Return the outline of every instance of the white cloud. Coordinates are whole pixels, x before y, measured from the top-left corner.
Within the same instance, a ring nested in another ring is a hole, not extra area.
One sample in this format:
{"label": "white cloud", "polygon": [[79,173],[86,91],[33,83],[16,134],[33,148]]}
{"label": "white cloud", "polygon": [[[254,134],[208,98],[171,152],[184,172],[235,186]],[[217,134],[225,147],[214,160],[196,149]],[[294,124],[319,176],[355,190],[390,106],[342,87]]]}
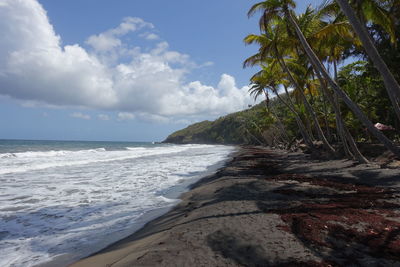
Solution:
{"label": "white cloud", "polygon": [[104,114],[99,114],[98,117],[98,119],[106,121],[110,120],[110,117],[108,115]]}
{"label": "white cloud", "polygon": [[168,123],[172,121],[167,117],[159,115],[146,113],[142,112],[140,112],[137,117],[141,120],[146,121],[161,123]]}
{"label": "white cloud", "polygon": [[135,119],[135,115],[131,113],[127,112],[119,112],[117,115],[119,121],[131,120]]}
{"label": "white cloud", "polygon": [[[128,17],[123,19],[123,21],[118,27],[99,34],[90,36],[86,42],[87,44],[91,46],[97,51],[109,51],[118,47],[122,45],[122,41],[118,38],[132,32],[134,32],[143,28],[155,28],[151,23],[144,22],[141,18]],[[157,35],[150,33],[146,36],[151,38]]]}
{"label": "white cloud", "polygon": [[237,88],[233,76],[223,74],[217,87],[209,86],[198,81],[186,82],[188,73],[194,68],[211,65],[213,63],[195,64],[188,55],[170,49],[168,43],[164,41],[159,42],[153,47],[134,47],[124,42],[124,35],[131,34],[141,35],[141,29],[150,36],[153,25],[138,18],[125,18],[119,26],[100,34],[90,36],[86,43],[92,48],[86,49],[77,44],[62,46],[60,37],[55,32],[42,6],[35,0],[16,1],[12,0],[0,0],[0,31],[3,35],[0,39],[0,94],[39,105],[77,107],[119,112],[123,114],[136,114],[139,119],[165,122],[176,117],[217,116],[242,109],[253,102],[247,91],[248,87]]}
{"label": "white cloud", "polygon": [[71,116],[71,117],[80,119],[89,120],[91,119],[91,116],[87,114],[84,114],[80,112],[75,112],[69,115]]}
{"label": "white cloud", "polygon": [[112,49],[121,45],[121,40],[113,36],[108,36],[104,34],[102,34],[98,35],[90,36],[86,43],[92,46],[95,50],[100,51],[107,51]]}
{"label": "white cloud", "polygon": [[157,40],[161,38],[157,35],[157,34],[149,32],[145,32],[147,33],[140,34],[140,38],[141,37],[147,40]]}
{"label": "white cloud", "polygon": [[198,66],[198,67],[202,68],[200,67],[206,67],[215,65],[214,64],[214,62],[208,61],[204,63]]}

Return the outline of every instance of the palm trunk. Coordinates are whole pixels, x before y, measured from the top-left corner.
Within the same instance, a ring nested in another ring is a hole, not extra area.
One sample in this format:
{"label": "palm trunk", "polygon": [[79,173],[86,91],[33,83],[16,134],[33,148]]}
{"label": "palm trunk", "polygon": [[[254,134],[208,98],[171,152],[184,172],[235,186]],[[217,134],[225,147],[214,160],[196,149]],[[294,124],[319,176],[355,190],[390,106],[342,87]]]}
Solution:
{"label": "palm trunk", "polygon": [[368,32],[363,24],[361,24],[353,10],[349,4],[347,0],[336,0],[344,14],[346,15],[350,22],[354,30],[359,37],[362,43],[365,50],[375,66],[380,73],[383,79],[385,86],[394,109],[399,120],[400,120],[400,110],[399,106],[400,98],[400,88],[399,84],[396,80],[384,61],[379,54]]}
{"label": "palm trunk", "polygon": [[[350,150],[348,143],[354,143],[355,150],[356,155],[360,155],[363,160],[364,158],[355,143],[354,139],[347,129],[345,122],[341,114],[340,104],[339,103],[338,96],[334,91],[333,96],[333,103],[335,110],[336,115],[335,117],[338,130],[339,133],[342,139],[343,144],[345,149],[345,152],[351,156],[349,157],[355,158],[353,154]],[[337,81],[338,74],[337,69],[337,62],[334,58],[333,62],[334,76],[335,83]]]}
{"label": "palm trunk", "polygon": [[[323,95],[323,99],[322,97],[324,112],[324,119],[326,131],[327,138],[329,142],[331,142],[333,141],[333,137],[329,127],[329,124],[327,116],[328,116],[328,112],[326,102],[326,98],[324,94]],[[314,72],[312,70],[311,76],[312,74],[312,79],[315,80]],[[311,88],[308,85],[308,89],[311,96],[312,96]],[[312,98],[312,99],[314,103],[313,96]],[[313,69],[314,71],[314,68]],[[321,80],[320,81],[321,83]]]}
{"label": "palm trunk", "polygon": [[[368,163],[368,160],[362,155],[357,146],[353,138],[349,132],[341,115],[340,108],[336,100],[328,89],[324,81],[321,76],[321,75],[317,70],[316,74],[321,83],[321,87],[328,100],[332,105],[335,112],[335,117],[337,128],[338,133],[342,141],[345,152],[348,156],[357,160],[362,163]],[[315,64],[312,64],[314,67],[315,68]],[[350,150],[351,147],[352,153]]]}
{"label": "palm trunk", "polygon": [[335,60],[333,60],[334,70],[334,79],[336,83],[337,81],[338,76],[337,65],[337,61]]}
{"label": "palm trunk", "polygon": [[[315,141],[309,120],[308,121],[306,117],[305,122],[305,127],[306,131],[310,138],[310,139],[312,142]],[[292,99],[287,89],[287,86],[284,85],[283,87],[289,103],[292,107],[294,109],[296,109],[296,105],[292,100]],[[301,118],[299,112],[296,110],[296,111],[300,118]]]}
{"label": "palm trunk", "polygon": [[[287,142],[290,142],[290,139],[287,133],[284,125],[281,119],[278,115],[274,109],[274,107],[269,108],[267,104],[266,103],[266,107],[268,111],[269,111],[275,116],[278,121],[278,123],[277,123],[281,131],[283,136],[285,136],[281,138],[284,140],[286,139]],[[268,96],[264,89],[264,93],[266,97],[267,99],[268,97]]]}
{"label": "palm trunk", "polygon": [[279,63],[284,71],[287,73],[290,80],[300,92],[300,93],[305,104],[306,108],[310,114],[314,122],[317,133],[320,139],[323,143],[326,149],[334,154],[335,152],[334,148],[330,145],[325,136],[321,128],[316,115],[312,107],[306,98],[302,89],[296,81],[292,75],[286,64],[282,58],[280,57],[278,53],[277,54]]}
{"label": "palm trunk", "polygon": [[[351,157],[361,159],[361,161],[365,161],[366,159],[361,153],[358,148],[355,142],[353,137],[348,130],[343,117],[342,116],[339,101],[338,96],[334,91],[333,93],[333,104],[335,109],[335,113],[337,114],[335,117],[338,129],[338,131],[342,137],[344,147],[347,149],[347,153],[349,153]],[[336,83],[337,81],[338,74],[337,69],[337,62],[334,58],[333,62],[334,72],[334,79]],[[351,146],[355,152],[356,157],[350,150],[349,145]],[[321,79],[323,78],[320,75]]]}
{"label": "palm trunk", "polygon": [[301,134],[307,146],[312,150],[314,150],[314,146],[309,135],[308,134],[304,125],[298,113],[291,104],[290,104],[283,100],[276,90],[274,90],[274,92],[275,94],[282,103],[289,108],[290,111],[294,114],[296,122],[299,127],[300,134]]}
{"label": "palm trunk", "polygon": [[[340,112],[338,112],[338,108],[323,79],[320,73],[316,71],[316,74],[320,82],[321,87],[324,98],[328,99],[329,102],[332,106],[335,112],[335,117],[337,132],[341,141],[343,145],[344,151],[347,157],[354,159],[354,155],[351,152],[349,148],[344,130],[345,125],[341,117]],[[315,66],[312,64],[314,68],[315,70]]]}
{"label": "palm trunk", "polygon": [[[324,119],[326,131],[328,140],[331,142],[332,142],[332,137],[329,125],[328,116],[328,109],[326,101],[327,97],[324,91],[322,91],[322,99],[323,105]],[[322,87],[322,82],[320,79],[320,81]]]}
{"label": "palm trunk", "polygon": [[317,69],[323,76],[327,80],[329,84],[332,88],[343,100],[346,104],[354,113],[357,117],[364,125],[384,146],[398,157],[400,157],[400,152],[399,148],[394,145],[382,132],[375,128],[374,124],[369,120],[356,103],[354,103],[344,91],[340,87],[330,76],[323,65],[310,46],[305,38],[296,22],[289,11],[285,13],[293,26],[304,49],[311,61],[315,65]]}

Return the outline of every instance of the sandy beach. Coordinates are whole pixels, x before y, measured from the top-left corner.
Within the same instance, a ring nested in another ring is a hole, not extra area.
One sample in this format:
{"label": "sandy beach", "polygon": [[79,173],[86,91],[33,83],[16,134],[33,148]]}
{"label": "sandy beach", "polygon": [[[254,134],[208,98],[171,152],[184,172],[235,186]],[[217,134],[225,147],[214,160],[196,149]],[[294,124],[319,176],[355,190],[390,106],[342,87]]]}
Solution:
{"label": "sandy beach", "polygon": [[325,161],[314,159],[304,153],[291,153],[259,147],[243,147],[233,155],[231,160],[215,174],[202,179],[192,186],[190,191],[181,196],[182,201],[168,213],[150,222],[134,234],[85,259],[73,264],[74,267],[101,266],[367,266],[400,266],[400,169],[381,168],[378,164],[358,164],[349,160],[335,160]]}

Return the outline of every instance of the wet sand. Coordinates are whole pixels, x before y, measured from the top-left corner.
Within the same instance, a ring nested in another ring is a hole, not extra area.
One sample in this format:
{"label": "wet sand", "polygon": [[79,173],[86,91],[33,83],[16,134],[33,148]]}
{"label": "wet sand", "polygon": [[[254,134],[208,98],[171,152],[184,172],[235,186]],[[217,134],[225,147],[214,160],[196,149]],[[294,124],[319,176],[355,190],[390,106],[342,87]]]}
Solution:
{"label": "wet sand", "polygon": [[234,154],[231,160],[215,174],[204,178],[193,185],[191,190],[181,196],[182,202],[164,215],[148,223],[141,229],[132,235],[87,258],[76,263],[71,266],[338,266],[400,266],[400,169],[384,169],[374,164],[360,164],[347,160],[336,160],[324,161],[313,159],[302,153],[291,153],[258,147],[244,147]]}

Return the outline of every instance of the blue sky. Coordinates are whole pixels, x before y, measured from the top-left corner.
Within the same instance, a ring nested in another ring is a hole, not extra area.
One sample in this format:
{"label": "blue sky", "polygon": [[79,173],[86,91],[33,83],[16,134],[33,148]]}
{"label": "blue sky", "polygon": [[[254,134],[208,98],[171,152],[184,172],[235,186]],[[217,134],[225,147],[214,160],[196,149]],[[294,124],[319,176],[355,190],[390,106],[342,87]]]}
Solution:
{"label": "blue sky", "polygon": [[[123,0],[0,0],[0,34],[5,37],[0,40],[0,139],[108,140],[143,141],[160,141],[172,132],[194,122],[218,117],[244,108],[254,102],[247,93],[248,79],[257,69],[242,69],[242,61],[256,51],[256,47],[245,47],[242,40],[248,33],[257,33],[257,18],[248,19],[246,13],[250,6],[259,1],[247,0],[174,0],[170,1],[156,0],[137,1]],[[298,1],[298,10],[303,10],[308,3],[316,4],[320,1]]]}

